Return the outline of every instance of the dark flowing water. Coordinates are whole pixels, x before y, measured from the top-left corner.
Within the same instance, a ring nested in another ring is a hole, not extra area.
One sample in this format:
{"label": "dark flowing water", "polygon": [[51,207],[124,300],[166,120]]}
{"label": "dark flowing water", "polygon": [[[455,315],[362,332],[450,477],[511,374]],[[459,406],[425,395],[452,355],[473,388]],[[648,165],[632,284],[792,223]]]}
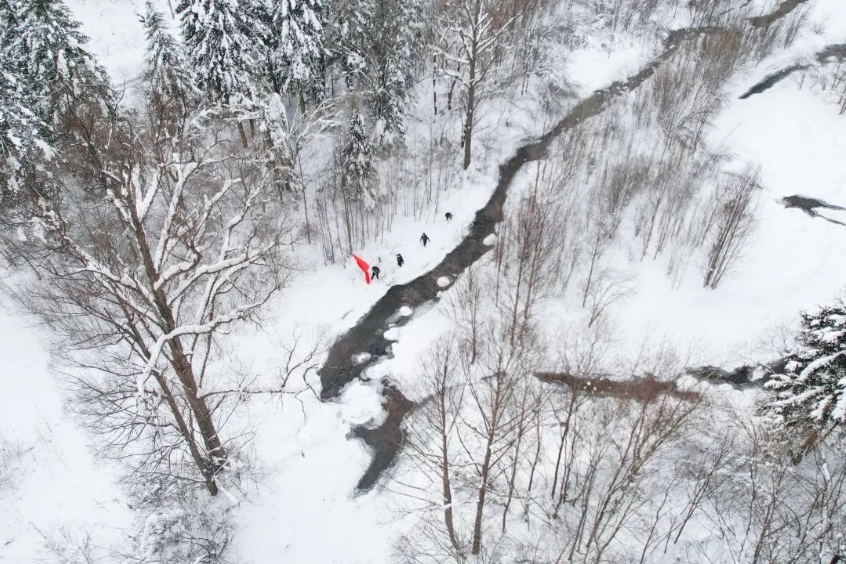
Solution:
{"label": "dark flowing water", "polygon": [[[766,76],[762,80],[751,87],[738,98],[742,99],[746,99],[754,95],[763,93],[778,83],[795,73],[812,67],[812,63],[807,63],[796,63]],[[835,44],[826,46],[813,57],[818,64],[823,65],[830,63],[842,63],[846,58],[846,44]]]}
{"label": "dark flowing water", "polygon": [[[399,316],[399,309],[406,305],[414,310],[427,303],[437,299],[438,292],[444,290],[436,284],[439,278],[448,277],[451,282],[493,248],[483,242],[495,232],[497,224],[503,220],[503,210],[508,190],[515,176],[525,164],[539,160],[556,137],[604,111],[610,101],[635,89],[652,76],[660,66],[675,54],[684,41],[709,34],[721,33],[718,28],[696,28],[672,31],[664,42],[663,51],[638,72],[625,80],[616,82],[580,101],[553,128],[538,139],[519,148],[514,155],[499,167],[499,180],[491,197],[484,207],[477,212],[468,235],[432,270],[405,284],[394,286],[345,334],[338,339],[330,349],[326,362],[319,371],[322,387],[321,397],[324,401],[337,398],[346,385],[360,376],[369,367],[390,355],[391,342],[383,336],[388,328],[406,323],[409,318]],[[366,491],[374,485],[383,471],[391,465],[402,445],[403,435],[401,425],[404,417],[414,406],[393,384],[386,382],[383,392],[387,417],[384,423],[376,429],[360,427],[353,430],[353,436],[363,439],[374,451],[371,464],[357,486],[358,491]],[[371,354],[366,362],[356,364],[353,357],[364,352]]]}

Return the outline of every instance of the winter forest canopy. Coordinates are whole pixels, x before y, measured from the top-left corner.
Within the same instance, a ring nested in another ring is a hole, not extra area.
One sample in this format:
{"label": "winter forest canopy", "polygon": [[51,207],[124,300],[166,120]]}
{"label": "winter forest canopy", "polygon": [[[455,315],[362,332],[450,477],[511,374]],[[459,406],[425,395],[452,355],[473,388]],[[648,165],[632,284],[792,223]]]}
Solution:
{"label": "winter forest canopy", "polygon": [[0,0],[0,445],[0,561],[63,564],[197,564],[311,562],[460,563],[827,563],[846,556],[846,266],[846,7],[838,0],[150,0]]}

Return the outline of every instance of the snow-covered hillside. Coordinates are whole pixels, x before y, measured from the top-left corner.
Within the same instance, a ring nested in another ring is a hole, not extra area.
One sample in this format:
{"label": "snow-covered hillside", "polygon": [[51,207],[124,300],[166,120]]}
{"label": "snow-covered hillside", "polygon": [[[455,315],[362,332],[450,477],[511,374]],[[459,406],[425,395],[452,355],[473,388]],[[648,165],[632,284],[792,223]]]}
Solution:
{"label": "snow-covered hillside", "polygon": [[89,551],[91,558],[100,558],[111,545],[122,542],[124,533],[132,525],[132,513],[110,467],[95,460],[88,437],[65,415],[61,385],[51,373],[50,360],[42,341],[43,331],[4,300],[0,354],[2,358],[2,393],[0,399],[0,493],[3,509],[0,524],[2,534],[0,562],[33,562],[52,559],[50,546],[67,546],[79,551],[80,562]]}
{"label": "snow-covered hillside", "polygon": [[[450,73],[433,86],[430,70],[414,85],[405,150],[386,156],[378,166],[385,205],[358,218],[362,239],[354,251],[382,270],[380,278],[367,286],[354,262],[342,256],[356,236],[324,191],[341,126],[318,132],[303,151],[302,187],[287,219],[299,235],[285,250],[292,266],[284,288],[263,305],[260,315],[230,332],[207,372],[236,391],[237,406],[223,416],[217,430],[242,446],[232,470],[220,475],[221,495],[188,508],[227,521],[226,561],[256,564],[435,562],[451,551],[440,521],[445,510],[456,506],[456,529],[471,531],[478,468],[471,443],[455,457],[454,502],[441,497],[439,475],[425,470],[435,447],[424,442],[416,409],[405,422],[411,445],[371,491],[356,492],[356,484],[371,462],[373,450],[352,434],[357,427],[376,429],[386,421],[384,389],[388,383],[420,406],[433,404],[425,375],[444,358],[431,356],[433,347],[457,342],[469,303],[466,274],[438,279],[439,301],[404,310],[378,333],[391,343],[389,351],[331,401],[322,401],[319,371],[332,347],[396,286],[412,283],[443,263],[472,231],[476,214],[494,193],[503,164],[521,147],[544,134],[595,91],[635,76],[665,51],[666,31],[693,25],[678,2],[661,3],[649,21],[621,32],[586,7],[596,2],[554,1],[537,28],[541,53],[529,77],[502,71],[476,116],[473,164],[462,171],[459,144],[463,116],[458,109],[445,110]],[[824,46],[846,42],[846,7],[841,0],[810,0],[796,41],[734,71],[721,92],[722,101],[704,131],[702,150],[726,155],[721,171],[760,170],[753,232],[717,289],[703,288],[704,247],[692,245],[679,271],[665,255],[642,252],[636,196],[624,211],[600,263],[608,286],[600,324],[586,307],[595,265],[571,264],[566,290],[541,292],[532,318],[537,321],[537,350],[513,363],[526,373],[573,370],[575,355],[597,362],[584,378],[651,375],[672,381],[691,365],[734,366],[770,362],[779,356],[779,338],[796,329],[799,311],[839,296],[846,280],[846,210],[824,210],[821,218],[783,205],[782,198],[800,194],[846,208],[846,116],[837,114],[843,90],[823,89],[815,70],[797,73],[759,94],[739,99],[752,85],[792,63],[810,61]],[[77,371],[52,361],[48,350],[64,345],[8,297],[0,319],[0,562],[108,563],[169,561],[150,536],[177,543],[190,535],[156,528],[179,511],[134,503],[121,481],[128,468],[97,454],[96,441],[63,406],[72,397],[67,382]],[[756,403],[765,392],[703,383],[685,375],[677,389],[697,394],[696,412],[679,424],[681,440],[659,456],[651,475],[627,482],[648,491],[663,481],[673,482],[663,500],[606,497],[602,513],[651,512],[656,522],[640,552],[647,525],[642,522],[598,524],[583,548],[569,550],[568,510],[553,504],[567,429],[557,406],[553,415],[534,415],[523,450],[513,454],[513,467],[532,467],[527,488],[552,486],[552,495],[536,502],[491,490],[497,509],[483,524],[493,546],[472,562],[582,562],[779,562],[778,556],[751,555],[739,521],[714,522],[694,506],[680,528],[674,515],[686,514],[685,483],[668,468],[691,459],[706,463],[719,440],[730,435],[747,449],[736,421],[756,421]],[[596,139],[630,135],[637,155],[660,146],[654,125],[638,127],[634,88],[608,103],[604,133],[590,120],[572,127],[574,141],[554,140],[547,155],[525,165],[515,178],[505,204],[505,219],[484,243],[494,249],[472,267],[479,279],[498,280],[476,297],[485,315],[508,310],[513,348],[518,317],[531,317],[519,285],[512,303],[500,298],[500,278],[524,271],[516,263],[531,254],[519,213],[542,192],[549,209],[587,211],[596,170],[619,159],[622,145],[610,144],[579,171],[567,166],[568,157]],[[131,107],[144,65],[145,49],[141,0],[72,0],[67,3],[90,41],[89,47]],[[585,393],[572,467],[589,460],[616,461],[620,444],[647,424],[633,417],[638,402],[595,398]],[[551,248],[593,233],[594,223],[573,217],[573,233],[549,232]],[[491,423],[479,413],[456,415],[453,423],[476,431]],[[499,372],[484,360],[464,367],[483,383]],[[534,399],[522,402],[553,403],[565,394],[554,384]],[[597,552],[589,552],[614,525],[624,532]],[[494,348],[507,340],[491,320],[489,340]],[[172,5],[160,0],[156,4],[177,32]],[[780,3],[760,1],[749,6],[764,14]],[[793,561],[817,562],[829,547]],[[361,364],[384,351],[358,350]],[[516,47],[500,57],[517,68]],[[326,245],[339,247],[337,261],[328,259]],[[609,481],[609,492],[626,491],[627,485]],[[756,452],[750,447],[735,458],[752,460]],[[512,476],[512,491],[526,485]]]}

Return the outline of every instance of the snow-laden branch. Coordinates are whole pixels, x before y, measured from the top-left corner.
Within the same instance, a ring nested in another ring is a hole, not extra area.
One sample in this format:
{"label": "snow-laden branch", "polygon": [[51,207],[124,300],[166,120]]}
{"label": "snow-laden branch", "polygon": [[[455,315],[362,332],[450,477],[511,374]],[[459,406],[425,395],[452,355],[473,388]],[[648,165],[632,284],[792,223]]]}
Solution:
{"label": "snow-laden branch", "polygon": [[166,254],[166,250],[168,243],[172,238],[171,230],[177,211],[182,200],[182,195],[188,178],[197,167],[197,163],[190,162],[186,164],[179,163],[175,168],[177,177],[170,199],[168,210],[160,232],[159,239],[153,259],[154,266],[157,272],[161,269]]}
{"label": "snow-laden branch", "polygon": [[[82,262],[83,266],[77,269],[58,273],[61,277],[72,277],[85,273],[92,274],[108,291],[116,296],[128,307],[140,315],[157,323],[159,322],[148,315],[155,300],[147,287],[126,271],[119,275],[105,265],[79,246],[70,237],[66,236],[62,239],[67,248],[72,249],[77,258]],[[138,302],[132,294],[140,296],[146,303],[142,304]]]}
{"label": "snow-laden branch", "polygon": [[168,296],[168,305],[172,304],[179,299],[200,279],[206,276],[217,274],[221,272],[245,266],[253,262],[258,258],[260,253],[255,252],[253,253],[244,253],[230,257],[212,264],[204,265],[195,268],[189,277],[180,284],[175,291],[171,292]]}
{"label": "snow-laden branch", "polygon": [[462,88],[466,90],[481,83],[484,79],[484,69],[478,68],[473,79],[468,76],[467,68],[472,64],[477,62],[492,48],[496,45],[501,34],[505,32],[516,19],[511,18],[498,28],[493,27],[489,12],[470,12],[468,8],[465,12],[465,21],[458,23],[447,19],[445,29],[438,43],[445,46],[435,48],[435,53],[448,62],[456,65],[456,71],[445,66],[440,71],[445,75],[459,82]]}
{"label": "snow-laden branch", "polygon": [[143,196],[136,200],[136,208],[138,217],[141,222],[144,221],[153,201],[161,186],[161,169],[156,169],[151,176],[151,186]]}
{"label": "snow-laden branch", "polygon": [[151,348],[149,357],[144,368],[137,378],[137,394],[143,395],[145,385],[155,367],[164,346],[171,340],[188,335],[200,335],[213,333],[219,327],[244,318],[262,303],[252,303],[237,307],[225,314],[217,316],[211,320],[201,324],[183,325],[159,337]]}
{"label": "snow-laden branch", "polygon": [[[247,213],[254,205],[261,192],[260,188],[251,190],[238,213],[233,215],[227,223],[224,237],[221,243],[216,263],[194,267],[190,277],[183,281],[168,297],[168,303],[173,304],[178,300],[199,280],[204,277],[226,272],[226,277],[254,263],[266,254],[275,246],[276,242],[272,241],[262,248],[255,250],[243,250],[239,254],[232,256],[232,243],[234,231],[247,218]],[[200,310],[205,309],[210,296],[207,288]],[[209,284],[214,282],[210,279]]]}
{"label": "snow-laden branch", "polygon": [[[227,179],[219,190],[209,198],[205,198],[202,208],[194,214],[197,219],[189,224],[195,231],[193,239],[200,240],[206,231],[206,226],[209,219],[220,202],[234,186],[243,182],[240,178]],[[191,261],[182,261],[161,272],[158,279],[155,283],[155,290],[160,289],[163,285],[181,274],[195,269],[200,259],[200,252],[194,248],[197,260]],[[160,239],[160,248],[161,257],[167,255],[165,251],[179,239],[176,234],[164,232],[170,226],[164,225]],[[243,219],[244,215],[243,211],[235,216],[239,224]],[[248,208],[252,204],[252,200],[244,204],[244,208]],[[215,271],[215,268],[202,274],[206,274]],[[157,263],[159,269],[163,264]],[[157,258],[160,256],[157,251]]]}
{"label": "snow-laden branch", "polygon": [[819,369],[827,365],[841,356],[846,355],[846,351],[838,351],[838,352],[816,359],[808,364],[800,373],[798,377],[798,382],[804,382],[810,376]]}

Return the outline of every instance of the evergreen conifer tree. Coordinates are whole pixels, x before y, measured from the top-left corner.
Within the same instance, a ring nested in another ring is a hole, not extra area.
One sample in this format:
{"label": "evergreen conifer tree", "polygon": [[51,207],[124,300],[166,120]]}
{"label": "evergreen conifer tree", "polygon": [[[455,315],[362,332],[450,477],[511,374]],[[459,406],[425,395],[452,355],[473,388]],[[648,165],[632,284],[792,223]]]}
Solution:
{"label": "evergreen conifer tree", "polygon": [[91,81],[98,83],[105,76],[82,47],[85,39],[77,30],[78,24],[72,20],[66,7],[59,2],[21,2],[7,0],[0,2],[0,224],[6,228],[30,230],[37,222],[31,221],[39,215],[50,214],[59,192],[52,168],[59,139],[57,133],[70,118],[80,110],[79,103],[97,105],[97,100],[86,101]]}
{"label": "evergreen conifer tree", "polygon": [[403,136],[410,92],[419,61],[421,42],[419,37],[421,6],[419,0],[345,0],[337,4],[334,13],[334,59],[344,72],[348,85],[364,90],[366,102],[376,122],[377,138],[380,143],[389,142]]}
{"label": "evergreen conifer tree", "polygon": [[330,12],[327,18],[331,23],[327,25],[326,34],[327,51],[330,62],[341,70],[348,88],[354,88],[362,79],[367,66],[364,48],[364,39],[370,17],[368,0],[339,0],[331,3],[329,7]]}
{"label": "evergreen conifer tree", "polygon": [[158,121],[171,125],[182,116],[197,104],[198,93],[194,87],[192,79],[177,41],[170,32],[163,15],[153,7],[152,2],[147,2],[143,21],[147,45],[147,52],[144,75],[148,98]]}
{"label": "evergreen conifer tree", "polygon": [[372,108],[377,124],[380,142],[389,142],[404,135],[409,98],[412,87],[422,45],[419,35],[421,8],[419,0],[370,0],[373,4],[373,34],[369,36],[373,75],[369,103]]}
{"label": "evergreen conifer tree", "polygon": [[32,108],[43,121],[52,126],[57,126],[81,98],[86,105],[98,102],[101,97],[108,96],[108,81],[105,71],[97,65],[84,47],[87,39],[78,29],[80,24],[72,19],[66,5],[60,0],[31,0],[17,4],[16,24],[11,37],[6,40],[8,46],[4,55],[13,61],[18,79],[38,98],[37,106]]}
{"label": "evergreen conifer tree", "polygon": [[372,149],[365,133],[362,116],[358,111],[354,111],[351,116],[350,125],[341,156],[343,173],[342,182],[342,188],[346,190],[350,199],[364,202],[365,209],[371,209],[375,204],[376,196],[374,192],[374,181],[376,173],[372,160]]}
{"label": "evergreen conifer tree", "polygon": [[246,1],[230,0],[182,0],[176,10],[180,14],[182,32],[188,55],[188,64],[195,73],[197,87],[214,102],[235,105],[251,101],[255,98],[257,78],[261,76],[262,65],[265,59],[262,50],[263,39],[268,35],[255,6]]}
{"label": "evergreen conifer tree", "polygon": [[305,94],[315,98],[322,98],[322,71],[324,63],[324,50],[323,43],[324,21],[323,7],[321,0],[279,0],[272,3],[269,16],[270,24],[269,46],[272,65],[272,82],[277,93],[286,92],[296,93],[304,104]]}
{"label": "evergreen conifer tree", "polygon": [[0,61],[0,215],[0,223],[7,225],[26,220],[25,216],[20,215],[21,207],[33,203],[30,198],[37,198],[37,194],[28,192],[26,188],[32,184],[32,177],[39,161],[50,158],[53,152],[47,141],[50,132],[49,128],[32,109],[39,107],[42,103],[8,67],[7,60]]}
{"label": "evergreen conifer tree", "polygon": [[798,424],[807,425],[821,432],[846,423],[846,305],[841,299],[834,303],[802,314],[802,326],[798,339],[798,345],[787,358],[784,373],[777,375],[766,385],[777,392],[777,398],[766,407],[768,411],[776,413],[787,427]]}

